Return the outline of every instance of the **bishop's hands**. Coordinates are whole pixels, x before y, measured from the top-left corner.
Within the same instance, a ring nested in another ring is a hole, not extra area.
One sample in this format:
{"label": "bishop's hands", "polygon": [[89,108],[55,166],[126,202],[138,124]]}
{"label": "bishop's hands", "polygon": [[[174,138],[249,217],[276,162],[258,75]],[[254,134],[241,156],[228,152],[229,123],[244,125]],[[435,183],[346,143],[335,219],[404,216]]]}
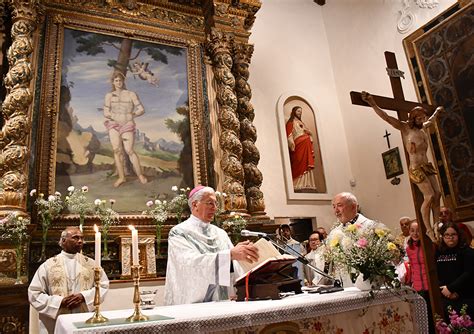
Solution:
{"label": "bishop's hands", "polygon": [[235,247],[232,248],[230,252],[232,261],[233,260],[244,261],[251,263],[255,262],[259,259],[258,250],[253,244],[253,243],[248,240],[243,242],[238,243]]}
{"label": "bishop's hands", "polygon": [[65,307],[69,309],[73,309],[77,307],[84,302],[85,302],[84,296],[80,293],[76,293],[78,294],[73,294],[63,298],[61,302],[61,307]]}

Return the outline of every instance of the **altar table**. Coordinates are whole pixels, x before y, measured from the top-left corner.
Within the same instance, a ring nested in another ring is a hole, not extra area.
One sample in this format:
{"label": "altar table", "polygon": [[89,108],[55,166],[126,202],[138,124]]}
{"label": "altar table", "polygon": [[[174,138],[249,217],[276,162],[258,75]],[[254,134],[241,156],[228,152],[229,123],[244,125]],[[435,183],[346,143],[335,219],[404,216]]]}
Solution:
{"label": "altar table", "polygon": [[[92,316],[92,313],[62,315],[58,317],[55,330],[56,334],[71,333],[128,333],[132,334],[149,333],[205,333],[209,332],[228,333],[376,333],[428,333],[428,325],[426,304],[422,297],[409,290],[395,293],[389,290],[377,291],[374,298],[370,298],[367,292],[362,292],[355,288],[348,288],[343,291],[329,294],[303,294],[292,296],[279,300],[272,300],[241,302],[229,301],[157,307],[151,310],[144,310],[143,315],[159,315],[172,318],[165,320],[83,327],[83,323]],[[101,312],[108,319],[125,319],[134,312],[130,309]]]}

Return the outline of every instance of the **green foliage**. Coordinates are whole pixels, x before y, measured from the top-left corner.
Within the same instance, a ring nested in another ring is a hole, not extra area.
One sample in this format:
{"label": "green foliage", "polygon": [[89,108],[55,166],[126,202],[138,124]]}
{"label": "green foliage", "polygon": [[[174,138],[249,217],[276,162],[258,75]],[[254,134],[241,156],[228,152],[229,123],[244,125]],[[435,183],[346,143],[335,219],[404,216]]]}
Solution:
{"label": "green foliage", "polygon": [[[61,198],[61,194],[56,191],[54,195],[50,195],[46,199],[43,193],[39,193],[34,203],[37,207],[38,213],[43,231],[47,230],[50,226],[53,220],[58,217],[63,209],[63,202]],[[30,192],[30,196],[34,197],[37,193],[36,189],[34,189]]]}
{"label": "green foliage", "polygon": [[94,210],[96,215],[98,216],[101,223],[102,230],[104,234],[108,234],[111,225],[118,224],[120,220],[120,216],[117,212],[113,210],[113,206],[115,203],[115,199],[109,199],[108,204],[109,202],[109,207],[107,207],[107,200],[96,199],[94,202],[95,206]]}
{"label": "green foliage", "polygon": [[21,247],[28,238],[28,234],[27,227],[30,223],[30,219],[20,216],[18,212],[12,212],[0,221],[0,240],[10,241],[14,244],[16,248]]}

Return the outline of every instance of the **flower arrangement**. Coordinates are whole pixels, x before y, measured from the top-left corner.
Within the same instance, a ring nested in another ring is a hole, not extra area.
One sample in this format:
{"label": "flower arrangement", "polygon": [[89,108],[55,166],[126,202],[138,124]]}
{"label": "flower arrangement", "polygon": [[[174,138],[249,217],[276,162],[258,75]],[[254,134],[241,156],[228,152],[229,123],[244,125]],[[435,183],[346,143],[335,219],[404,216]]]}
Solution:
{"label": "flower arrangement", "polygon": [[337,268],[346,270],[351,273],[351,268],[356,270],[357,274],[362,274],[364,280],[368,280],[372,283],[379,282],[391,287],[399,287],[399,282],[396,278],[395,268],[394,263],[398,263],[401,257],[400,247],[394,242],[394,238],[386,227],[382,224],[374,224],[373,226],[365,227],[358,223],[334,229],[331,233],[328,239],[328,244],[326,255],[327,259],[334,262]]}
{"label": "flower arrangement", "polygon": [[170,189],[176,193],[175,197],[173,197],[169,203],[168,207],[167,207],[169,214],[173,214],[176,216],[178,225],[182,221],[182,217],[184,212],[188,211],[188,196],[190,189],[189,187],[185,189],[186,188],[180,188],[179,191],[177,186],[174,186]]}
{"label": "flower arrangement", "polygon": [[28,238],[28,231],[26,226],[30,224],[30,220],[21,216],[16,212],[12,212],[0,221],[0,240],[7,240],[13,243],[15,248],[16,256],[16,264],[17,278],[14,284],[22,284],[21,277],[22,271],[22,267],[24,251],[24,244]]}
{"label": "flower arrangement", "polygon": [[240,234],[242,230],[246,228],[247,224],[247,220],[240,215],[236,214],[235,212],[231,212],[227,219],[226,219],[219,224],[221,228],[225,230],[230,236],[231,239],[234,244],[238,243],[240,240]]}
{"label": "flower arrangement", "polygon": [[[34,203],[36,205],[40,219],[40,222],[42,230],[42,245],[41,250],[40,261],[44,261],[46,258],[45,250],[46,252],[46,242],[47,238],[48,230],[51,225],[52,221],[57,218],[63,209],[63,202],[61,198],[61,193],[56,191],[54,195],[50,195],[46,198],[43,193],[39,193]],[[30,197],[34,197],[37,193],[36,189],[32,189],[30,193]]]}
{"label": "flower arrangement", "polygon": [[115,203],[115,199],[109,199],[109,207],[107,207],[107,200],[96,199],[94,202],[95,208],[95,213],[99,218],[101,222],[103,237],[104,248],[103,249],[104,254],[103,258],[107,260],[110,259],[108,253],[108,236],[109,230],[111,225],[119,223],[120,218],[119,214],[113,210],[113,206]]}
{"label": "flower arrangement", "polygon": [[458,333],[470,333],[474,332],[474,323],[471,319],[469,315],[466,314],[467,305],[465,303],[460,310],[460,315],[458,315],[456,311],[450,306],[448,306],[448,310],[450,322],[448,325],[443,319],[436,315],[436,329],[439,334]]}
{"label": "flower arrangement", "polygon": [[166,200],[160,201],[162,200],[157,200],[153,201],[151,200],[146,203],[146,206],[149,208],[141,213],[152,217],[152,221],[155,225],[156,229],[157,255],[158,257],[160,253],[161,234],[163,225],[167,221],[169,214],[169,204]]}
{"label": "flower arrangement", "polygon": [[65,199],[66,206],[71,213],[78,214],[80,219],[79,227],[81,231],[83,230],[84,220],[86,215],[94,213],[94,208],[92,203],[87,199],[86,194],[88,191],[88,186],[83,186],[79,189],[72,186],[67,187],[68,193]]}

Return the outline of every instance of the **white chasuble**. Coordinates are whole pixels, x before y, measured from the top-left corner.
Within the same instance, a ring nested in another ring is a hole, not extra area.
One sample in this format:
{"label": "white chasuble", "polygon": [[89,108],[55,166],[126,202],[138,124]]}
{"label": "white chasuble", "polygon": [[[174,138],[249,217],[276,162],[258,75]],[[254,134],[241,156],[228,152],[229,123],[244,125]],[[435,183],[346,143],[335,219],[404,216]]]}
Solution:
{"label": "white chasuble", "polygon": [[231,263],[230,250],[233,246],[226,232],[222,229],[212,224],[204,222],[192,215],[189,219],[177,225],[170,230],[168,238],[168,257],[165,288],[165,305],[186,304],[228,299],[228,291],[231,284],[231,277],[230,273]]}
{"label": "white chasuble", "polygon": [[[94,283],[94,261],[91,259],[80,254],[70,254],[63,251],[56,256],[49,259],[39,267],[32,280],[28,290],[29,302],[39,312],[40,326],[40,333],[53,333],[56,318],[61,314],[88,312],[94,309],[93,304],[95,292]],[[72,310],[60,306],[63,298],[76,293],[80,293],[84,296],[85,302],[78,307]],[[109,283],[107,276],[102,269],[100,283],[100,292],[102,301],[108,289]]]}

